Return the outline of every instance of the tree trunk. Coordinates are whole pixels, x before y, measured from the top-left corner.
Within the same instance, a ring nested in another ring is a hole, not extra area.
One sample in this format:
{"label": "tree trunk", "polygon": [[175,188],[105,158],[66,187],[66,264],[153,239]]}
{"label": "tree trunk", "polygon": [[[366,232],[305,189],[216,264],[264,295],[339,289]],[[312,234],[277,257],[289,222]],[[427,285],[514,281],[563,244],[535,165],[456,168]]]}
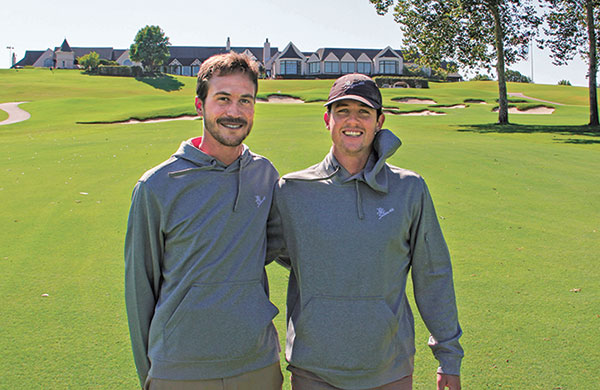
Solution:
{"label": "tree trunk", "polygon": [[589,126],[599,126],[597,91],[597,63],[596,38],[594,20],[594,0],[587,0],[586,3],[589,50],[589,93],[590,115],[590,119]]}
{"label": "tree trunk", "polygon": [[494,18],[497,61],[496,68],[498,77],[499,97],[499,111],[498,124],[509,124],[508,113],[508,106],[506,82],[505,72],[504,51],[504,47],[503,40],[504,36],[498,6],[495,2],[491,2],[490,8]]}

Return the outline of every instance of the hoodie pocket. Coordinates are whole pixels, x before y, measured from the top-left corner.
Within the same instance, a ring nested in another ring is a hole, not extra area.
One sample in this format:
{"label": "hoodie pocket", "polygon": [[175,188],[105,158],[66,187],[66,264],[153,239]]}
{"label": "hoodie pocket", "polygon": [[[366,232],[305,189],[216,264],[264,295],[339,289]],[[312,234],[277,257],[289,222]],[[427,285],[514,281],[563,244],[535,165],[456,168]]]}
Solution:
{"label": "hoodie pocket", "polygon": [[393,313],[382,297],[339,297],[317,296],[310,300],[301,314],[295,330],[296,331],[290,363],[297,363],[300,367],[339,370],[357,370],[361,371],[376,370],[392,360],[397,354],[397,345],[395,335],[398,329],[398,324]]}
{"label": "hoodie pocket", "polygon": [[279,310],[267,299],[262,283],[258,280],[254,281],[227,283],[193,285],[165,325],[164,334],[164,342],[165,358],[175,361],[218,361],[239,359],[254,353],[269,342],[271,334],[275,332],[272,322]]}

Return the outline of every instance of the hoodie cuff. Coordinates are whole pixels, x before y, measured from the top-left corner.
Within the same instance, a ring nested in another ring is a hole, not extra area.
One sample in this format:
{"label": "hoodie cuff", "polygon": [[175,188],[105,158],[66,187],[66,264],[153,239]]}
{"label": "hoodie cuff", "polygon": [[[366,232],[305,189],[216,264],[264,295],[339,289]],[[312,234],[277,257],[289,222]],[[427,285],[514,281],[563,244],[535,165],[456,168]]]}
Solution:
{"label": "hoodie cuff", "polygon": [[460,372],[462,357],[458,356],[453,356],[448,355],[444,356],[439,356],[438,359],[440,363],[437,372],[439,374],[443,374],[460,376]]}

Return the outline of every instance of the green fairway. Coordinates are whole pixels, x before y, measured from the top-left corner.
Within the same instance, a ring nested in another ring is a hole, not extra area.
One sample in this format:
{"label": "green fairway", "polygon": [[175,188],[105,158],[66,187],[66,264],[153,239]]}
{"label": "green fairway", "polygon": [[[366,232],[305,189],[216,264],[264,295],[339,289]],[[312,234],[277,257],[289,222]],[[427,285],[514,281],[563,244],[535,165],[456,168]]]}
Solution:
{"label": "green fairway", "polygon": [[[383,89],[385,107],[401,112],[427,110],[446,113],[438,116],[407,116],[387,114],[385,125],[402,139],[403,145],[389,163],[416,171],[427,179],[453,259],[455,282],[465,353],[461,378],[465,389],[596,389],[600,361],[600,266],[600,130],[588,130],[587,88],[508,83],[508,91],[556,103],[513,103],[519,107],[542,104],[556,109],[552,115],[510,114],[511,126],[498,127],[496,114],[497,85],[491,81],[458,83],[430,83],[430,89]],[[123,244],[131,193],[136,180],[147,170],[174,154],[181,141],[201,134],[201,121],[178,121],[132,124],[77,124],[81,122],[108,122],[128,119],[194,114],[195,78],[173,76],[159,80],[81,75],[79,71],[38,69],[0,70],[0,103],[28,101],[19,106],[33,115],[28,121],[0,127],[0,154],[3,162],[0,174],[0,220],[5,232],[0,239],[1,332],[0,389],[137,389],[137,380],[129,340],[123,294]],[[283,174],[320,162],[332,144],[323,122],[323,105],[333,80],[266,80],[259,83],[259,97],[277,94],[296,96],[314,103],[298,104],[257,103],[254,129],[246,142],[254,152],[267,156]],[[417,348],[414,390],[434,389],[436,364],[426,344],[428,334],[415,308]],[[283,268],[274,264],[268,267],[272,299],[281,311],[275,320],[283,347],[285,340],[285,300],[287,276]],[[415,96],[435,100],[435,104],[403,104],[391,99]],[[476,98],[488,104],[466,103],[466,108],[442,108]],[[289,389],[289,373],[283,388]]]}

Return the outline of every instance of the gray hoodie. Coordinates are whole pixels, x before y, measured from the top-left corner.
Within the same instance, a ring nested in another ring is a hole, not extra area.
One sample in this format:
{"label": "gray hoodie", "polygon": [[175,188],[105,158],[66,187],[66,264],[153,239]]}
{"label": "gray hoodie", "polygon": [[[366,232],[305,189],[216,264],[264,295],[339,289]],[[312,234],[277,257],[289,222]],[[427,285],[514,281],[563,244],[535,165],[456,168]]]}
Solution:
{"label": "gray hoodie", "polygon": [[265,367],[279,360],[278,335],[271,321],[279,311],[269,300],[267,279],[264,271],[266,244],[266,223],[272,199],[272,188],[279,174],[268,160],[250,152],[246,145],[241,156],[229,166],[202,152],[192,144],[196,139],[182,143],[178,151],[168,160],[144,174],[134,188],[125,244],[125,292],[128,318],[135,362],[142,386],[148,377],[172,380],[198,380],[233,376]]}
{"label": "gray hoodie", "polygon": [[275,252],[284,249],[286,254],[278,259],[291,267],[288,289],[287,312],[288,320],[286,358],[291,365],[315,374],[333,386],[348,389],[360,389],[378,387],[412,374],[414,352],[414,320],[405,291],[408,273],[411,269],[415,296],[419,311],[431,334],[429,344],[440,363],[439,373],[458,375],[463,352],[458,340],[461,334],[457,316],[450,258],[434,209],[430,195],[423,179],[413,172],[389,165],[384,161],[400,147],[400,140],[388,130],[381,130],[375,138],[373,151],[364,170],[352,176],[340,165],[330,152],[321,163],[299,172],[285,175],[276,186],[269,229],[269,244]]}

